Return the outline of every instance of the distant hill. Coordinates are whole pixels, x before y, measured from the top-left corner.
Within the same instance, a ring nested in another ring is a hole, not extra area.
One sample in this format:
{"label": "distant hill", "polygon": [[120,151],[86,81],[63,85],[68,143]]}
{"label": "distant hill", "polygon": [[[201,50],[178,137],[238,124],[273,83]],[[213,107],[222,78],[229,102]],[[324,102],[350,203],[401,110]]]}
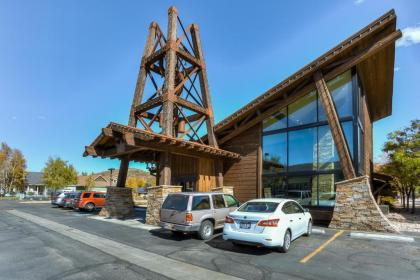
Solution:
{"label": "distant hill", "polygon": [[[95,182],[95,187],[106,187],[111,185],[110,180],[110,171],[106,170],[101,172],[85,175],[78,176],[78,186],[86,186],[86,181],[89,176],[92,176]],[[140,169],[129,168],[128,172],[127,179],[132,177],[137,178],[145,178],[147,182],[152,185],[156,185],[156,178],[148,172]],[[115,169],[112,173],[112,185],[115,186],[117,182],[118,177],[119,169]]]}

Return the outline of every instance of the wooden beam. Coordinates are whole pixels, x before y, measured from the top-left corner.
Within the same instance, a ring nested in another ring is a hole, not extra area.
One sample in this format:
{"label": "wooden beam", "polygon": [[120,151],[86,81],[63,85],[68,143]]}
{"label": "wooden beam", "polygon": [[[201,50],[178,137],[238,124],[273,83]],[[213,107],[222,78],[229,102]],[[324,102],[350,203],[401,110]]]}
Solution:
{"label": "wooden beam", "polygon": [[197,56],[201,63],[201,71],[199,72],[200,86],[201,92],[203,96],[203,106],[207,109],[208,113],[208,117],[206,118],[207,134],[209,145],[217,148],[218,146],[217,140],[214,131],[214,118],[212,106],[210,97],[210,93],[207,76],[206,69],[204,61],[204,56],[201,44],[201,41],[199,33],[199,29],[197,25],[193,23],[191,33],[195,55]]}
{"label": "wooden beam", "polygon": [[118,174],[117,187],[125,187],[128,172],[129,164],[129,157],[127,156],[123,158],[122,157],[120,164],[120,166]]}
{"label": "wooden beam", "polygon": [[191,110],[197,113],[203,114],[207,116],[208,115],[208,111],[207,109],[193,103],[184,99],[180,98],[176,98],[175,101],[179,105],[186,108]]}
{"label": "wooden beam", "polygon": [[[137,105],[139,105],[141,101],[143,94],[145,86],[146,78],[147,74],[144,63],[141,64],[138,75],[136,86],[132,103],[129,118],[129,126],[136,127],[136,119],[135,114]],[[150,26],[149,30],[149,34],[146,43],[143,55],[142,63],[145,59],[150,56],[153,50],[153,44],[156,32],[156,28],[157,24],[153,22]]]}
{"label": "wooden beam", "polygon": [[135,146],[135,140],[134,133],[130,132],[126,132],[123,136],[126,144],[130,146]]}
{"label": "wooden beam", "polygon": [[103,128],[102,131],[103,134],[108,137],[112,137],[114,136],[113,131],[111,128]]}
{"label": "wooden beam", "polygon": [[157,106],[161,105],[162,101],[163,100],[161,96],[154,98],[144,103],[137,106],[136,109],[136,115],[138,114],[142,114],[142,113],[151,109]]}
{"label": "wooden beam", "polygon": [[85,150],[84,156],[94,156],[94,157],[98,156],[96,149],[92,146],[87,146],[86,145]]}
{"label": "wooden beam", "polygon": [[330,127],[332,135],[339,157],[344,176],[346,180],[351,179],[356,177],[356,174],[345,137],[332,98],[326,83],[321,73],[317,71],[314,76],[315,84],[325,112],[327,117],[328,123]]}

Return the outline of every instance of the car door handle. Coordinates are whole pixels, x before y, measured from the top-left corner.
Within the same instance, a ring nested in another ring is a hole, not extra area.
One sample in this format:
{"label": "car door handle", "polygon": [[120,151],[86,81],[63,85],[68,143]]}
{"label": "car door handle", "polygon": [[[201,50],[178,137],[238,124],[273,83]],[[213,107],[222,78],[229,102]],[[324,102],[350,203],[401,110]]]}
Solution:
{"label": "car door handle", "polygon": [[301,220],[301,218],[298,219]]}
{"label": "car door handle", "polygon": [[293,222],[293,220],[290,220],[290,222]]}

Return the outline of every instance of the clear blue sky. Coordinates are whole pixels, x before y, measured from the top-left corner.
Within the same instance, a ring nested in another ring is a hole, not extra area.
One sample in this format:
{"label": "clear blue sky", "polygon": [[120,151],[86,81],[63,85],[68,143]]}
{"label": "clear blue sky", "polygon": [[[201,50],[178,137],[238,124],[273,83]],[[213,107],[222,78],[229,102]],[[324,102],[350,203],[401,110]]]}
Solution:
{"label": "clear blue sky", "polygon": [[184,24],[194,22],[199,24],[208,72],[209,83],[217,122],[239,108],[393,7],[398,15],[398,28],[406,29],[408,38],[403,45],[397,48],[392,116],[376,122],[374,126],[374,152],[376,157],[381,155],[381,146],[389,132],[407,125],[411,119],[420,118],[420,1],[374,1],[370,0],[324,1],[159,1],[62,0],[40,1],[0,0],[0,140],[23,151],[30,171],[40,171],[49,156],[59,156],[73,164],[80,171],[98,171],[120,165],[117,161],[81,157],[84,149],[99,133],[101,128],[111,121],[127,124],[128,116],[140,60],[150,22],[156,20],[166,30],[167,9],[171,4],[177,7]]}

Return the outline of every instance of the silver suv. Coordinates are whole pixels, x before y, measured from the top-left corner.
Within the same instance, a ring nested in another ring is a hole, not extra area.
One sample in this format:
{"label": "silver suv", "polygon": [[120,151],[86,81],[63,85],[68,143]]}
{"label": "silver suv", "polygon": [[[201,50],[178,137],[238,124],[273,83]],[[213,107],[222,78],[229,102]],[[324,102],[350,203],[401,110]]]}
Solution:
{"label": "silver suv", "polygon": [[162,205],[160,212],[161,227],[170,230],[175,233],[184,232],[197,232],[200,239],[206,240],[211,238],[215,229],[223,228],[224,224],[225,218],[229,213],[235,210],[239,207],[240,203],[235,197],[229,194],[219,193],[186,192],[184,193],[177,193],[169,194]]}

